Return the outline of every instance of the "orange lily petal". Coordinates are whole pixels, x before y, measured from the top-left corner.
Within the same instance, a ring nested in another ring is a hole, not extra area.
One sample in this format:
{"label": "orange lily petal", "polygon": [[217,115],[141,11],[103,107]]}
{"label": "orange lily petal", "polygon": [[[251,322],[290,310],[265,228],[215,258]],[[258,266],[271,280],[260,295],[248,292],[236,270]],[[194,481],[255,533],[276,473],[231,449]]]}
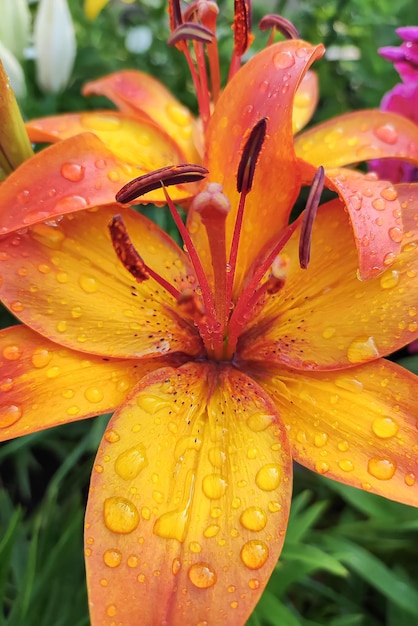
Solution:
{"label": "orange lily petal", "polygon": [[402,220],[405,231],[414,233],[414,235],[418,235],[418,183],[403,183],[397,184],[395,186],[401,206]]}
{"label": "orange lily petal", "polygon": [[1,181],[23,162],[34,154],[24,126],[23,120],[7,75],[4,69],[3,65],[0,60],[0,170],[0,179]]}
{"label": "orange lily petal", "polygon": [[299,132],[311,119],[315,111],[319,97],[318,78],[316,73],[312,71],[307,71],[299,85],[294,96],[293,115],[292,119],[293,133]]}
{"label": "orange lily petal", "polygon": [[418,506],[418,495],[416,479],[418,475],[418,434],[417,427],[418,413],[416,401],[417,377],[394,363],[381,360],[374,363],[359,366],[342,372],[304,373],[280,370],[262,373],[258,377],[262,385],[274,400],[286,426],[293,450],[293,456],[296,461],[319,473],[340,482],[378,494],[390,499],[414,506]]}
{"label": "orange lily petal", "polygon": [[0,331],[0,441],[6,440],[47,428],[112,411],[123,402],[127,394],[144,374],[155,368],[156,361],[121,360],[105,359],[66,349],[59,345],[49,341],[24,326],[15,326]]}
{"label": "orange lily petal", "polygon": [[103,95],[110,99],[118,108],[121,112],[133,115],[139,120],[148,121],[152,120],[170,137],[174,138],[186,156],[186,161],[193,163],[199,163],[200,159],[194,144],[195,122],[193,117],[189,110],[185,107],[167,90],[163,84],[154,78],[142,72],[135,70],[126,70],[111,74],[85,84],[82,95]]}
{"label": "orange lily petal", "polygon": [[[338,193],[349,214],[357,248],[359,275],[362,280],[367,280],[382,273],[386,268],[390,259],[395,257],[399,253],[403,230],[403,224],[401,214],[401,204],[396,190],[391,182],[379,180],[376,174],[372,172],[366,174],[346,168],[326,170],[326,187]],[[316,169],[308,163],[301,161],[302,175],[306,184],[312,180]]]}
{"label": "orange lily petal", "polygon": [[98,212],[83,211],[63,218],[57,223],[35,225],[22,233],[9,235],[2,240],[0,298],[26,324],[50,339],[76,350],[109,356],[127,357],[160,356],[168,352],[182,352],[197,355],[201,348],[201,340],[192,323],[180,317],[174,297],[170,295],[151,278],[139,284],[120,262],[112,246],[108,225],[115,213],[122,213],[128,232],[145,262],[172,284],[181,289],[190,285],[188,277],[193,275],[183,251],[156,225],[133,210],[114,205],[101,208]]}
{"label": "orange lily petal", "polygon": [[264,589],[282,548],[289,510],[292,468],[285,432],[278,423],[273,404],[258,385],[232,367],[206,363],[191,363],[177,369],[163,368],[144,378],[128,401],[112,418],[97,455],[86,515],[86,560],[92,622],[109,626],[113,621],[125,624],[168,624],[178,626],[227,622],[229,626],[240,626],[245,622]]}
{"label": "orange lily petal", "polygon": [[0,235],[64,214],[70,213],[98,205],[113,203],[118,189],[136,175],[136,168],[118,162],[113,155],[94,134],[86,133],[69,138],[47,148],[26,161],[1,184],[0,209],[1,220]]}
{"label": "orange lily petal", "polygon": [[[101,139],[107,148],[111,151],[118,161],[122,162],[132,167],[132,177],[136,177],[149,172],[169,165],[183,163],[187,160],[179,145],[160,128],[148,120],[139,120],[111,111],[96,111],[59,115],[30,121],[26,125],[31,141],[36,142],[55,142],[81,133],[92,132]],[[189,184],[186,188],[182,186],[176,186],[170,189],[170,195],[176,202],[189,198],[197,189],[197,185]],[[160,189],[151,194],[147,194],[146,202],[165,202],[165,196]]]}
{"label": "orange lily petal", "polygon": [[[293,147],[292,116],[294,95],[304,74],[313,61],[323,55],[323,46],[314,47],[300,40],[290,40],[270,46],[256,55],[238,71],[220,96],[208,126],[206,146],[207,153],[205,163],[210,172],[209,180],[222,184],[224,193],[230,198],[232,208],[227,220],[227,244],[229,248],[234,227],[239,197],[236,187],[236,176],[242,153],[243,142],[254,125],[263,117],[267,117],[267,135],[263,144],[255,171],[252,190],[247,197],[245,207],[245,224],[241,234],[236,277],[236,282],[239,283],[263,246],[278,234],[287,223],[289,215],[300,188],[300,174]],[[196,241],[199,251],[205,250],[206,243],[205,234],[199,224],[198,215],[190,216],[190,228]],[[280,171],[280,181],[275,185],[272,179]]]}
{"label": "orange lily petal", "polygon": [[353,112],[342,115],[317,125],[299,135],[295,139],[295,149],[298,156],[316,166],[337,167],[384,157],[402,158],[418,164],[418,126],[406,117],[391,112],[370,109]]}
{"label": "orange lily petal", "polygon": [[285,363],[297,369],[337,369],[372,360],[390,353],[418,337],[418,309],[415,296],[418,290],[418,258],[416,241],[407,240],[400,255],[381,276],[362,283],[356,276],[357,259],[347,216],[341,209],[340,202],[336,200],[320,207],[313,229],[311,259],[308,269],[303,270],[299,268],[298,254],[300,231],[299,227],[283,249],[283,256],[289,258],[289,270],[284,287],[277,293],[269,296],[263,307],[248,324],[248,331],[240,338],[239,351],[243,358]]}

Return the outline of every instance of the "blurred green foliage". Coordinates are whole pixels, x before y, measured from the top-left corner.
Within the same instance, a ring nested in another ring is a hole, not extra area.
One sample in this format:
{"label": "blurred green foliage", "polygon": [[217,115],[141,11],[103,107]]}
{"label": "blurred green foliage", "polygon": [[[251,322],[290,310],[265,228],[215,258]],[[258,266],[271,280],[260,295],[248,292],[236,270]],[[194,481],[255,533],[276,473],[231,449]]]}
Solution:
{"label": "blurred green foliage", "polygon": [[[284,553],[248,626],[415,626],[418,622],[418,511],[330,482],[297,466],[295,473],[295,494]],[[83,514],[93,458],[108,418],[103,416],[2,444],[0,455],[0,626],[89,626],[84,576],[82,545]],[[339,60],[319,61],[314,67],[319,73],[321,96],[315,122],[352,109],[377,106],[384,92],[398,82],[396,71],[375,52],[378,46],[400,43],[393,29],[410,23],[413,0],[331,0],[279,1],[257,0],[253,8],[255,25],[265,13],[279,12],[293,21],[303,38],[335,48]],[[114,0],[91,25],[83,14],[81,0],[69,0],[76,28],[78,51],[72,81],[64,93],[54,96],[41,93],[35,83],[33,61],[25,61],[28,95],[21,104],[25,117],[30,118],[59,112],[111,106],[103,97],[82,98],[79,91],[86,81],[122,68],[136,68],[151,73],[167,85],[184,103],[195,110],[196,103],[186,64],[177,50],[166,45],[169,24],[164,0],[143,0],[127,6]],[[225,75],[231,48],[232,0],[219,2],[221,9],[218,36]],[[144,26],[152,33],[150,48],[140,55],[128,51],[124,43],[129,32],[137,26]],[[418,373],[418,357],[402,355],[404,366]],[[269,35],[254,30],[256,38],[252,51],[264,46]],[[349,45],[359,56],[358,60],[343,60],[343,53]],[[11,314],[2,312],[2,327],[14,323]],[[165,217],[157,218],[165,225]]]}

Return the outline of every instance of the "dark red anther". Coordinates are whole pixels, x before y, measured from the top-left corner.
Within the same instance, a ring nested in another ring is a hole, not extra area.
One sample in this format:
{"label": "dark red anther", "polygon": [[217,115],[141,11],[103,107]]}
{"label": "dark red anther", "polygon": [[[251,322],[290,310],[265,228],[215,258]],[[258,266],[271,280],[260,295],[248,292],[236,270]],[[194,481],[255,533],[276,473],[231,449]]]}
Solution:
{"label": "dark red anther", "polygon": [[115,215],[109,224],[109,229],[113,246],[117,256],[124,266],[139,283],[149,279],[150,275],[142,258],[137,251],[134,246],[127,231],[126,227],[121,215]]}
{"label": "dark red anther", "polygon": [[234,0],[234,21],[233,25],[234,35],[234,54],[240,58],[247,50],[252,40],[251,33],[252,13],[250,0]]}
{"label": "dark red anther", "polygon": [[193,22],[185,22],[180,25],[172,32],[167,41],[169,45],[173,46],[179,43],[180,41],[189,40],[197,41],[201,43],[211,43],[213,39],[214,35],[211,30],[200,24]]}
{"label": "dark red anther", "polygon": [[170,26],[170,30],[173,31],[179,26],[183,23],[183,19],[180,4],[180,0],[169,0],[169,10]]}
{"label": "dark red anther", "polygon": [[268,30],[272,28],[278,30],[285,38],[290,39],[299,39],[299,35],[298,31],[294,25],[287,19],[279,15],[271,14],[265,16],[260,20],[259,25],[259,29],[263,31]]}
{"label": "dark red anther", "polygon": [[302,221],[300,238],[299,243],[299,261],[301,269],[307,269],[310,259],[312,232],[313,225],[316,215],[324,185],[325,179],[324,168],[320,165],[313,179],[305,210]]}
{"label": "dark red anther", "polygon": [[177,185],[190,182],[196,182],[203,179],[208,174],[208,170],[202,166],[193,164],[183,164],[179,165],[173,165],[158,169],[134,179],[122,187],[116,195],[116,202],[128,203],[149,192],[164,186]]}
{"label": "dark red anther", "polygon": [[237,178],[237,189],[240,194],[243,190],[245,193],[251,190],[257,160],[265,138],[267,125],[267,118],[261,118],[253,127],[247,140],[244,146],[242,156],[238,167]]}

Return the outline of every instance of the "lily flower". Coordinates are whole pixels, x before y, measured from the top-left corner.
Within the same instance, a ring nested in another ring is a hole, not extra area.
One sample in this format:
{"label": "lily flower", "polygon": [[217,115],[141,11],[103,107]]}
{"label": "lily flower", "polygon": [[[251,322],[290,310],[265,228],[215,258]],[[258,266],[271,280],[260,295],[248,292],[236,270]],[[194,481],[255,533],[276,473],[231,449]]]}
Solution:
{"label": "lily flower", "polygon": [[[413,400],[418,378],[382,357],[418,337],[417,312],[409,299],[418,282],[416,186],[396,187],[349,169],[330,174],[299,158],[294,147],[292,124],[294,96],[307,70],[324,48],[294,39],[268,47],[238,69],[243,47],[236,45],[230,81],[206,111],[203,164],[166,160],[172,153],[144,152],[159,165],[123,185],[112,204],[107,198],[139,166],[120,160],[123,144],[113,153],[96,134],[69,136],[24,162],[1,184],[0,299],[24,324],[0,331],[0,434],[3,440],[63,423],[114,411],[102,440],[93,469],[86,516],[85,549],[92,625],[243,625],[258,601],[281,552],[289,514],[293,459],[330,478],[409,504],[418,505],[416,485],[417,409]],[[166,202],[185,245],[180,247],[156,225],[127,206],[139,197]],[[156,139],[155,151],[163,145],[180,155],[180,148],[163,125],[116,115],[118,129],[143,122]],[[289,226],[289,216],[304,180],[315,170],[305,213]],[[234,35],[248,31],[243,15],[249,3],[238,4]],[[320,205],[323,184],[339,189],[339,198]],[[183,225],[173,198],[182,197],[189,205],[187,224]],[[380,138],[374,133],[379,151],[394,150],[393,144]],[[359,264],[368,281],[358,279]],[[348,191],[358,199],[346,201]]]}
{"label": "lily flower", "polygon": [[[391,46],[381,48],[377,51],[385,59],[393,63],[400,76],[402,81],[385,94],[381,102],[381,109],[385,111],[392,111],[406,117],[418,126],[418,26],[397,28],[396,32],[404,41],[399,47]],[[413,164],[398,160],[383,160],[373,161],[371,165],[373,170],[381,177],[390,180],[395,183],[400,182],[412,182],[418,180],[418,170]]]}

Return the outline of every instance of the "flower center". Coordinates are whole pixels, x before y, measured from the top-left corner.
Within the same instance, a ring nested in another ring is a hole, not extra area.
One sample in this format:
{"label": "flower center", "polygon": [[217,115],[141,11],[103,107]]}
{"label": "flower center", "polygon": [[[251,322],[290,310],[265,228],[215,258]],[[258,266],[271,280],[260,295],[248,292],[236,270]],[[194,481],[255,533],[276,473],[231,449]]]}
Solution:
{"label": "flower center", "polygon": [[[170,283],[146,264],[132,243],[121,216],[114,216],[109,226],[112,242],[118,258],[139,283],[152,277],[175,299],[181,313],[193,320],[203,340],[208,358],[219,360],[232,360],[243,328],[254,311],[262,305],[267,297],[284,286],[286,275],[286,261],[280,254],[284,246],[298,225],[299,220],[288,226],[266,252],[262,252],[249,272],[243,288],[233,299],[235,277],[246,199],[252,188],[256,165],[266,136],[267,120],[263,117],[252,128],[244,144],[237,174],[237,189],[240,195],[229,251],[226,242],[226,221],[230,211],[230,200],[223,194],[221,185],[211,182],[193,198],[192,210],[200,215],[201,222],[206,232],[210,252],[213,274],[209,280],[194,242],[167,190],[170,185],[199,181],[205,178],[208,172],[205,168],[199,165],[186,164],[166,167],[139,177],[123,187],[115,197],[118,202],[125,203],[162,186],[171,213],[183,241],[185,250],[194,269],[197,288],[180,290],[178,286]],[[310,241],[313,222],[323,186],[324,176],[323,168],[319,168],[313,183],[302,222],[300,245],[300,266],[305,269],[309,262]]]}

